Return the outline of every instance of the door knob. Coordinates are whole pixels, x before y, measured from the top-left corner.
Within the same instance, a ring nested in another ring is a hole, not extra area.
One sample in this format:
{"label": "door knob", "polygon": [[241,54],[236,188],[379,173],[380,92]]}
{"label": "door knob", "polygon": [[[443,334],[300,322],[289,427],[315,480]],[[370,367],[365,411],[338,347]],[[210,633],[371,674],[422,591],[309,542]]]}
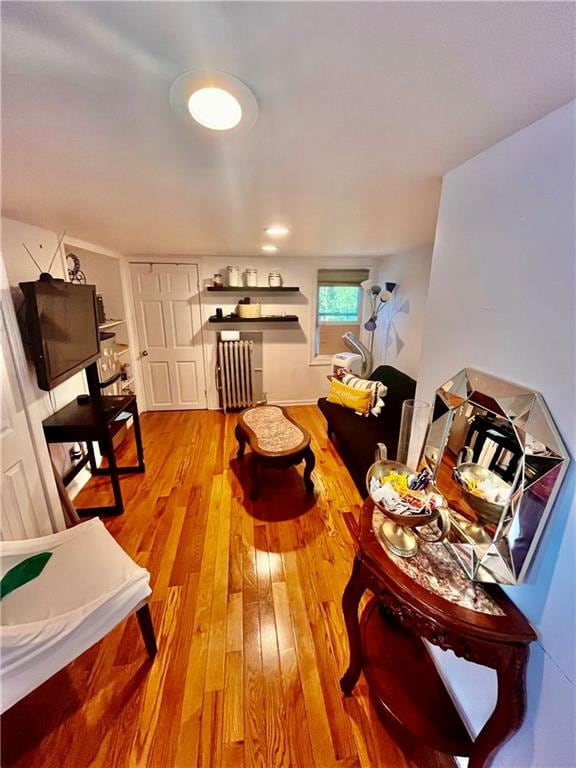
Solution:
{"label": "door knob", "polygon": [[144,357],[148,356],[148,354],[149,354],[147,350],[145,350],[141,352],[141,356]]}

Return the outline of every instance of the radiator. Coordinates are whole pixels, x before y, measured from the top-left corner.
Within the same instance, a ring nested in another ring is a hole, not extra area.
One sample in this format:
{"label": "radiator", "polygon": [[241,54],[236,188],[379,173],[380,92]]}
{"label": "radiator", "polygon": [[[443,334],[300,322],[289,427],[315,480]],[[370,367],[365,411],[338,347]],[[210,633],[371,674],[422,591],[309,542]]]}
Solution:
{"label": "radiator", "polygon": [[236,341],[224,341],[220,340],[218,344],[218,373],[221,402],[224,412],[230,409],[240,409],[255,405],[254,394],[254,366],[253,359],[254,345],[253,341],[242,340]]}

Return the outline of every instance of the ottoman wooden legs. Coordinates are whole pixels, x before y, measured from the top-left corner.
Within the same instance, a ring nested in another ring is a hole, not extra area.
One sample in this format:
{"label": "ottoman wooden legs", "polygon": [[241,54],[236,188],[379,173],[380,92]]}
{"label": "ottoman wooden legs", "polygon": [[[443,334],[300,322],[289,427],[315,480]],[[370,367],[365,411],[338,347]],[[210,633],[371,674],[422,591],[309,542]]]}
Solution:
{"label": "ottoman wooden legs", "polygon": [[315,457],[312,450],[309,446],[304,453],[305,468],[304,475],[304,481],[307,493],[313,493],[314,489],[314,485],[311,478],[311,474],[315,466]]}
{"label": "ottoman wooden legs", "polygon": [[[275,468],[286,468],[305,461],[304,482],[307,493],[313,493],[314,486],[311,475],[315,465],[315,457],[312,448],[308,447],[302,451],[288,456],[277,457],[263,456],[253,451],[249,454],[250,494],[250,499],[254,500],[258,497],[261,472],[262,467],[267,466]],[[247,439],[241,428],[236,426],[235,433],[238,444],[237,458],[241,460],[244,456]]]}
{"label": "ottoman wooden legs", "polygon": [[244,455],[246,446],[247,440],[246,436],[240,427],[237,425],[235,429],[235,436],[238,442],[238,447],[237,458],[242,459]]}

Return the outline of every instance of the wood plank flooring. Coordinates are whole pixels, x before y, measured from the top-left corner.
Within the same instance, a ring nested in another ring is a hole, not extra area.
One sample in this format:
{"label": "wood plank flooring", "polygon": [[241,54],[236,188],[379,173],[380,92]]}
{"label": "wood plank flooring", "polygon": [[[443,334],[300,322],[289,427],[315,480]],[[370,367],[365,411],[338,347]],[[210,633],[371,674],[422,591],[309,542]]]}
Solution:
{"label": "wood plank flooring", "polygon": [[[205,411],[143,414],[142,420],[147,472],[121,478],[126,513],[105,523],[124,549],[152,574],[152,613],[160,651],[153,664],[149,664],[134,616],[5,714],[2,724],[2,765],[6,768],[314,768],[441,768],[454,765],[452,759],[410,744],[398,745],[382,726],[369,702],[363,677],[351,698],[343,698],[337,681],[347,666],[348,649],[339,602],[350,571],[354,548],[340,513],[350,511],[357,515],[361,499],[326,434],[324,419],[315,406],[298,406],[288,410],[313,436],[315,497],[304,495],[301,467],[264,472],[259,500],[250,502],[245,491],[248,478],[246,462],[235,459],[234,416]],[[106,502],[111,498],[106,478],[93,478],[77,499],[79,507]],[[120,464],[135,460],[131,439],[119,450]]]}

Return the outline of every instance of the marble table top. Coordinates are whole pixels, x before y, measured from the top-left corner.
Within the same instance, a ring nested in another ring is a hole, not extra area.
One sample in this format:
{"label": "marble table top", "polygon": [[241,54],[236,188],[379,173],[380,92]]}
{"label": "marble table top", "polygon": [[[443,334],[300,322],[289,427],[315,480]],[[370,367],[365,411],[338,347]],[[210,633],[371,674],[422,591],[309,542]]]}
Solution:
{"label": "marble table top", "polygon": [[418,552],[412,557],[400,557],[390,552],[380,540],[378,533],[384,521],[389,519],[375,506],[372,519],[372,528],[378,541],[390,559],[404,572],[417,583],[429,591],[464,608],[481,613],[500,616],[505,614],[480,584],[470,580],[442,542],[432,543],[418,541]]}
{"label": "marble table top", "polygon": [[250,427],[257,436],[259,448],[269,452],[283,452],[292,450],[301,444],[305,437],[303,432],[293,423],[285,417],[281,408],[277,406],[262,405],[244,412],[242,416],[244,423]]}

